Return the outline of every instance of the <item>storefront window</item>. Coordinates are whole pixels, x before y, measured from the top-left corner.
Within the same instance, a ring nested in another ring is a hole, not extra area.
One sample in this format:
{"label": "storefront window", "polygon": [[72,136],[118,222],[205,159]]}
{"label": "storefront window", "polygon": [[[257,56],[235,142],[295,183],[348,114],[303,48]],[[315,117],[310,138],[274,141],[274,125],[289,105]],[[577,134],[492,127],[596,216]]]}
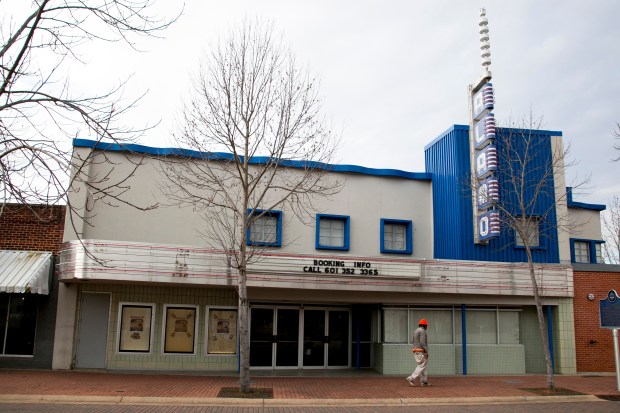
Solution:
{"label": "storefront window", "polygon": [[383,341],[387,343],[408,343],[407,309],[384,309],[383,314],[383,330],[384,334]]}
{"label": "storefront window", "polygon": [[[414,308],[408,309],[402,308],[384,308],[383,313],[383,343],[411,343],[412,335],[416,328],[420,319],[426,319],[428,323],[428,335],[430,344],[462,344],[462,321],[460,309],[455,311],[451,308]],[[467,333],[467,344],[520,344],[519,310],[513,309],[468,309],[466,311]]]}
{"label": "storefront window", "polygon": [[34,294],[5,294],[0,294],[0,354],[7,355],[33,355],[38,301],[38,296]]}
{"label": "storefront window", "polygon": [[[519,312],[515,310],[482,310],[466,309],[466,318],[467,344],[520,344],[519,316]],[[455,342],[458,344],[462,343],[462,312],[459,310],[455,312]]]}
{"label": "storefront window", "polygon": [[426,319],[429,324],[428,327],[428,332],[429,342],[432,344],[453,344],[452,310],[419,309],[412,309],[410,312],[410,336],[412,335],[416,328],[418,328],[418,323],[420,319]]}
{"label": "storefront window", "polygon": [[499,311],[499,344],[520,344],[519,318],[519,312],[515,311]]}

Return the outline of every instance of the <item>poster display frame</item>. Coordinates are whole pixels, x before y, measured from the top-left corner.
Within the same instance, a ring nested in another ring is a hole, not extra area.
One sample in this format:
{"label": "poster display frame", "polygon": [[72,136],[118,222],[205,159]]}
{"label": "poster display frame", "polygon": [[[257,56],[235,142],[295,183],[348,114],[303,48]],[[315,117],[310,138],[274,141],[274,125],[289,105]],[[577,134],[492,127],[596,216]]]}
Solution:
{"label": "poster display frame", "polygon": [[163,318],[162,323],[162,353],[165,355],[196,355],[197,345],[196,337],[197,337],[199,322],[199,305],[175,304],[164,304]]}
{"label": "poster display frame", "polygon": [[235,306],[214,306],[212,307],[206,307],[205,320],[205,341],[206,345],[205,352],[206,356],[236,356],[238,353],[238,308]]}
{"label": "poster display frame", "polygon": [[123,302],[119,302],[117,326],[117,339],[116,350],[118,354],[152,354],[152,348],[156,307],[156,303]]}

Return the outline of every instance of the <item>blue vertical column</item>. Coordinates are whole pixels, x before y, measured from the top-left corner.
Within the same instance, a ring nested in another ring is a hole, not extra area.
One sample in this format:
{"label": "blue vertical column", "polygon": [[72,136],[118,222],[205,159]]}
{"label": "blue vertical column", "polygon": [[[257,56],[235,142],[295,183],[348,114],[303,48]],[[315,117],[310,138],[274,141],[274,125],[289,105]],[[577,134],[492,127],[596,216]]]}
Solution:
{"label": "blue vertical column", "polygon": [[462,336],[462,354],[463,366],[462,364],[463,375],[467,375],[467,349],[466,330],[467,332],[466,323],[466,305],[462,304],[461,310]]}
{"label": "blue vertical column", "polygon": [[555,374],[554,355],[554,348],[553,331],[552,310],[552,306],[548,304],[547,309],[547,319],[548,339],[548,343],[549,347],[552,366],[552,370]]}

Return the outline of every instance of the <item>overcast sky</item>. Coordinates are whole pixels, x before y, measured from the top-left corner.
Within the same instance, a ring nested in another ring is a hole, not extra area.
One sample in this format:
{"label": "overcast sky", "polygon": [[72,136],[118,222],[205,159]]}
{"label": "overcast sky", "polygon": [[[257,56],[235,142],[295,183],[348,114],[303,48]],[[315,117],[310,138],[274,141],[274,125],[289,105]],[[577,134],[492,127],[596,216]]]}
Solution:
{"label": "overcast sky", "polygon": [[[592,175],[589,195],[579,199],[585,202],[606,203],[611,196],[620,194],[619,163],[612,163],[614,138],[612,133],[620,119],[620,1],[535,0],[401,0],[298,1],[288,0],[186,0],[183,16],[159,39],[140,40],[138,46],[145,52],[135,53],[117,44],[92,48],[84,53],[90,65],[71,74],[72,87],[95,90],[133,75],[126,93],[132,97],[149,90],[131,119],[138,124],[162,122],[145,136],[142,143],[153,146],[170,146],[174,123],[205,49],[245,17],[269,18],[301,62],[320,78],[325,112],[341,132],[343,142],[337,162],[379,168],[393,168],[417,172],[424,171],[424,146],[452,125],[468,123],[467,86],[481,76],[478,27],[479,9],[485,6],[489,20],[493,81],[496,98],[495,116],[500,124],[532,112],[544,117],[545,129],[561,131],[579,165],[570,171],[569,177]],[[160,10],[171,14],[179,10],[178,2],[164,1]]]}

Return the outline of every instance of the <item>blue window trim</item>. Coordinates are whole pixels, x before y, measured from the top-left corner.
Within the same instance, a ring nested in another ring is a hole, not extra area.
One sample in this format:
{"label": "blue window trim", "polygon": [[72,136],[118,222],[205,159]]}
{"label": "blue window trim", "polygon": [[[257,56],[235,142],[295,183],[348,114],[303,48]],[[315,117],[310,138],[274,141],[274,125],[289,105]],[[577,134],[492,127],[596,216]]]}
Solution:
{"label": "blue window trim", "polygon": [[271,243],[267,242],[253,242],[251,239],[251,225],[248,226],[246,232],[246,245],[255,246],[259,246],[282,247],[282,217],[283,213],[279,210],[272,210],[250,209],[247,210],[248,215],[253,215],[257,216],[261,214],[278,218],[277,219],[276,234],[276,241]]}
{"label": "blue window trim", "polygon": [[[348,251],[350,243],[350,216],[341,215],[321,214],[316,214],[316,230],[315,247],[316,249],[333,250]],[[340,220],[344,221],[344,245],[340,247],[332,246],[326,246],[320,245],[320,219],[329,219]]]}
{"label": "blue window trim", "polygon": [[[413,250],[412,237],[412,221],[410,220],[393,219],[381,218],[380,221],[380,253],[403,254],[412,254]],[[393,250],[385,248],[384,237],[384,224],[406,224],[406,246],[405,250]]]}
{"label": "blue window trim", "polygon": [[[597,240],[577,238],[570,238],[570,247],[571,263],[576,263],[575,252],[575,242],[581,242],[588,243],[590,259],[590,263],[594,264],[598,263],[596,255],[596,244],[602,244],[606,241],[601,240]],[[581,261],[577,264],[583,264]]]}
{"label": "blue window trim", "polygon": [[[538,227],[538,235],[539,245],[530,247],[531,250],[537,250],[539,251],[546,250],[547,246],[545,227],[544,228],[542,216],[534,215],[530,215],[529,218],[538,218],[539,222]],[[513,235],[514,239],[513,244],[515,249],[524,250],[526,246],[517,245],[517,231],[513,229]]]}

